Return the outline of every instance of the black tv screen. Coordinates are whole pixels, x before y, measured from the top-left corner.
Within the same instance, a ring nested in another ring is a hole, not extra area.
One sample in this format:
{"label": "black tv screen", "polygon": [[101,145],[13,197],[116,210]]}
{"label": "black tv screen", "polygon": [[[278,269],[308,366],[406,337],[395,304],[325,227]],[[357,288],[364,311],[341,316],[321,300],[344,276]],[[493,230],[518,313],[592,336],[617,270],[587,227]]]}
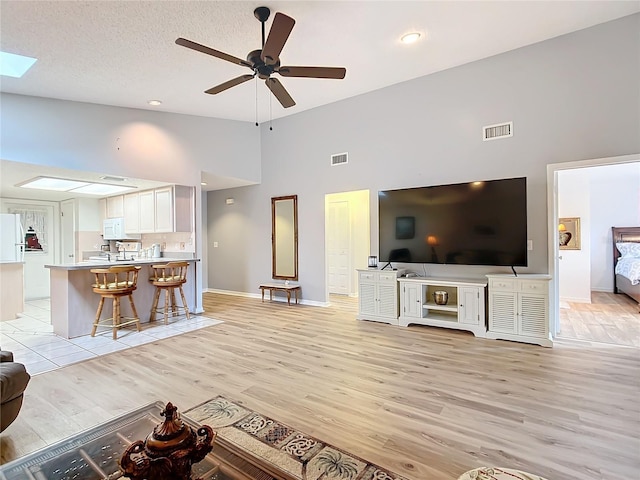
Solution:
{"label": "black tv screen", "polygon": [[379,258],[383,262],[446,264],[507,266],[527,266],[527,233],[526,178],[513,178],[457,184],[379,191]]}

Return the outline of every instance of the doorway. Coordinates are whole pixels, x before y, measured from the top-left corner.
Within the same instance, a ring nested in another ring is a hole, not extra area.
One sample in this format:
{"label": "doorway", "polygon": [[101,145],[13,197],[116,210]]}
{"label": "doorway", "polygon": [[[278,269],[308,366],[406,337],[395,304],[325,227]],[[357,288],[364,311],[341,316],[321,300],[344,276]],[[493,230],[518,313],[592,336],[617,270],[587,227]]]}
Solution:
{"label": "doorway", "polygon": [[[640,186],[640,155],[624,156],[548,165],[548,185],[549,203],[553,208],[549,215],[549,271],[552,276],[553,288],[551,305],[552,329],[555,337],[576,340],[623,345],[639,346],[640,340],[637,333],[637,325],[640,319],[625,295],[613,293],[613,271],[611,226],[637,226],[640,218],[640,207],[637,196]],[[562,240],[566,240],[566,224],[574,226],[579,225],[570,244],[564,246]]]}
{"label": "doorway", "polygon": [[328,300],[330,295],[338,295],[357,296],[357,278],[355,273],[357,269],[367,268],[367,262],[370,250],[370,209],[369,190],[344,192],[325,195],[325,257],[327,283],[326,288]]}
{"label": "doorway", "polygon": [[53,202],[21,200],[4,200],[2,210],[8,213],[20,214],[22,223],[27,236],[24,260],[24,286],[25,300],[47,299],[50,295],[50,279],[49,270],[44,266],[56,263],[58,258],[57,249],[59,242],[59,229],[56,222],[59,211],[58,204]]}

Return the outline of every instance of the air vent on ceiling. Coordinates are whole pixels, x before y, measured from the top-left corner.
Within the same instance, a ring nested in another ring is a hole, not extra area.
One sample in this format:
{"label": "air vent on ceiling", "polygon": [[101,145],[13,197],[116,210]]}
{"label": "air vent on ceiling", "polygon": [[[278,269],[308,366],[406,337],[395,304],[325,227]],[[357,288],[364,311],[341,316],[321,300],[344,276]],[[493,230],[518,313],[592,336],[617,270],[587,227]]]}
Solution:
{"label": "air vent on ceiling", "polygon": [[122,177],[113,176],[109,175],[103,175],[105,176],[100,176],[100,179],[109,181],[113,181],[122,182],[126,181],[126,178]]}
{"label": "air vent on ceiling", "polygon": [[346,153],[335,154],[331,155],[331,166],[343,165],[344,164],[348,163],[348,153],[344,152]]}
{"label": "air vent on ceiling", "polygon": [[498,139],[502,138],[511,137],[513,136],[513,122],[506,122],[506,123],[491,125],[483,127],[483,141]]}

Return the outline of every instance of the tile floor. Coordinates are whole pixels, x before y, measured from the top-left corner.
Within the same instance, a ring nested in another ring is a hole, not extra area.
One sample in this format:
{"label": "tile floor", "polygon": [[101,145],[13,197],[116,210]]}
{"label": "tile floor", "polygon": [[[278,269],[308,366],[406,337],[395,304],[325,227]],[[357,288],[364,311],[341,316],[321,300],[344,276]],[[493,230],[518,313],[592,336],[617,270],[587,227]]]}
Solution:
{"label": "tile floor", "polygon": [[112,340],[112,329],[100,328],[95,337],[85,336],[72,339],[66,339],[54,334],[50,319],[50,299],[42,299],[25,302],[25,311],[18,319],[0,322],[0,348],[13,352],[15,361],[23,363],[31,376],[56,369],[76,362],[173,336],[221,323],[222,321],[194,315],[188,320],[182,316],[171,320],[167,326],[161,321],[150,324],[142,324],[142,332],[137,332],[133,326],[119,330],[117,340]]}

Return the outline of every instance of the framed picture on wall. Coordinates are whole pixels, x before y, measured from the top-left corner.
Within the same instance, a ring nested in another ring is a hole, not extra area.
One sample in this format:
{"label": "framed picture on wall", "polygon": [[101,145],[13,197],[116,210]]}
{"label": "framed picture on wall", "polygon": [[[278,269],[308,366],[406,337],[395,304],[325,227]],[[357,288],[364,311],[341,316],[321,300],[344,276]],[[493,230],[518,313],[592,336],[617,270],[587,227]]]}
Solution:
{"label": "framed picture on wall", "polygon": [[580,217],[566,217],[564,218],[559,218],[558,229],[559,248],[562,250],[581,250],[580,239]]}
{"label": "framed picture on wall", "polygon": [[415,235],[415,217],[411,216],[404,216],[402,217],[396,217],[396,228],[395,239],[413,239]]}

